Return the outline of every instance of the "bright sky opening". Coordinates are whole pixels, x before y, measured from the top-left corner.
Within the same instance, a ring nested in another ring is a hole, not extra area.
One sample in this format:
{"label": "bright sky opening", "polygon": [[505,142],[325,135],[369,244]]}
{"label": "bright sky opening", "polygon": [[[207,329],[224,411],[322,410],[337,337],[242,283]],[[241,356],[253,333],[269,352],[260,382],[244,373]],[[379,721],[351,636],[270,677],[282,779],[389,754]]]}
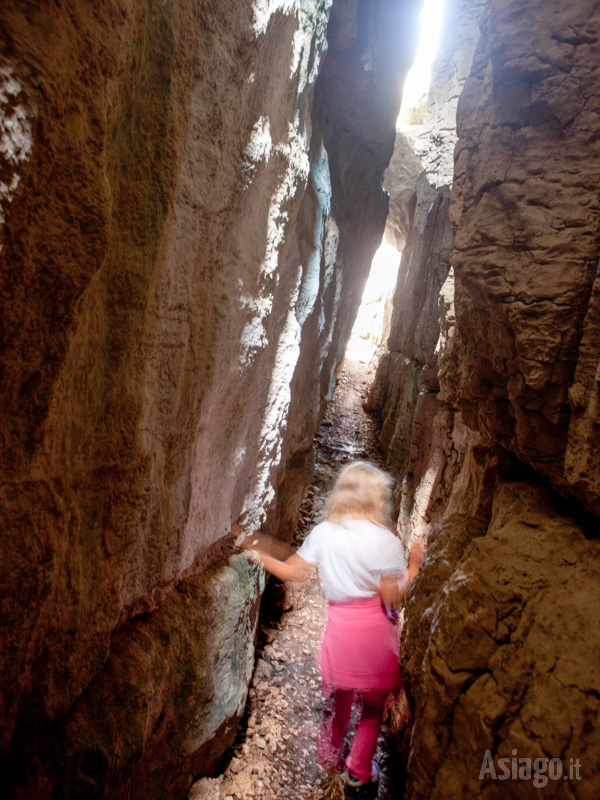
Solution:
{"label": "bright sky opening", "polygon": [[[356,321],[346,353],[346,358],[364,361],[369,361],[375,349],[383,344],[384,332],[384,320],[386,309],[391,312],[391,300],[395,287],[401,255],[395,248],[388,244],[382,244],[373,260],[370,273]],[[444,0],[425,0],[420,19],[420,36],[414,63],[407,75],[404,87],[400,119],[405,109],[417,106],[420,100],[427,94],[431,78],[431,66],[437,51],[440,35]]]}
{"label": "bright sky opening", "polygon": [[444,0],[425,0],[420,19],[420,37],[415,58],[413,65],[407,75],[404,87],[401,114],[403,109],[417,106],[421,98],[427,93],[431,78],[431,66],[437,51],[443,14]]}

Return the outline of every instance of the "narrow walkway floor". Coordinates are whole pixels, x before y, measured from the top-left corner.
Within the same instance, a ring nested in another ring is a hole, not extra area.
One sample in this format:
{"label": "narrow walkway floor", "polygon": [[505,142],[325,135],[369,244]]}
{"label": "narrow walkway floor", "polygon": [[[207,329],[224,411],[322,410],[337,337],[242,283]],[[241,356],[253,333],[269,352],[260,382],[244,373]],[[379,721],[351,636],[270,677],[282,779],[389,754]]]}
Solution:
{"label": "narrow walkway floor", "polygon": [[[250,689],[246,713],[235,744],[232,757],[222,776],[197,782],[190,791],[189,800],[244,800],[251,798],[270,800],[320,800],[324,797],[320,785],[321,772],[317,764],[316,741],[321,703],[320,683],[317,656],[326,616],[326,604],[315,573],[312,579],[302,584],[288,584],[285,588],[274,586],[266,596],[260,625],[257,663]],[[341,465],[356,458],[381,463],[381,456],[377,447],[377,424],[362,410],[362,401],[373,376],[367,363],[347,359],[339,378],[334,397],[316,437],[315,479],[302,505],[300,521],[294,537],[293,548],[297,548],[311,528],[321,519],[324,500]],[[264,608],[280,588],[279,612],[269,620]],[[378,800],[395,800],[401,795],[391,793],[382,779]],[[385,753],[379,753],[379,761],[385,762]],[[334,793],[328,795],[327,800],[337,800]]]}

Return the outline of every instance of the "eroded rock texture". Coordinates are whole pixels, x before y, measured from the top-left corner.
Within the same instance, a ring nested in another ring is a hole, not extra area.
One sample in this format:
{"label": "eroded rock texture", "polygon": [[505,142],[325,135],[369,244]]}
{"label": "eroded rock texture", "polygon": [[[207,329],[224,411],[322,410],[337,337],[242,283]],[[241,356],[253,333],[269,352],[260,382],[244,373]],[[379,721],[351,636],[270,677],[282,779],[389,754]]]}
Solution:
{"label": "eroded rock texture", "polygon": [[385,242],[394,246],[400,253],[404,248],[407,237],[411,229],[414,212],[417,178],[422,169],[421,162],[415,153],[412,141],[399,129],[396,134],[393,156],[385,173],[384,186],[390,197],[388,214],[385,233]]}
{"label": "eroded rock texture", "polygon": [[[483,7],[482,1],[448,3],[445,12],[447,22],[440,44],[440,52],[432,70],[432,84],[422,131],[414,146],[425,167],[417,181],[415,210],[410,234],[401,260],[387,353],[383,356],[368,401],[368,408],[381,413],[383,419],[382,444],[387,456],[388,468],[401,478],[398,494],[400,533],[407,542],[413,535],[423,539],[432,524],[444,511],[466,447],[473,435],[464,425],[454,406],[441,397],[439,380],[440,292],[449,275],[453,233],[449,218],[450,189],[452,182],[452,159],[456,137],[454,118],[458,97],[468,74],[478,35],[478,23]],[[444,338],[448,338],[453,309],[453,292],[451,288],[445,294],[447,300],[442,323]]]}
{"label": "eroded rock texture", "polygon": [[[443,281],[429,289],[440,296],[437,310],[425,286],[435,283],[441,261],[412,270],[423,277],[406,282],[405,296],[412,307],[397,317],[389,354],[381,367],[385,392],[374,388],[373,399],[384,406],[384,442],[402,483],[400,520],[407,538],[430,530],[428,555],[409,600],[401,661],[416,720],[411,746],[407,795],[410,799],[474,798],[595,797],[600,773],[598,707],[598,502],[596,466],[599,438],[596,412],[600,347],[597,340],[598,182],[596,149],[600,122],[597,105],[600,16],[594,3],[491,2],[483,5],[455,4],[456,19],[477,10],[481,33],[458,104],[458,132],[452,188],[437,194],[431,187],[449,173],[444,153],[423,162],[429,179],[430,242],[455,234]],[[503,774],[497,759],[521,758],[559,759],[564,772],[544,786],[530,774],[499,781],[481,770],[486,751],[491,752],[497,775]],[[407,513],[404,497],[417,506],[420,489],[431,477],[440,502],[424,514]],[[441,198],[450,203],[451,229],[447,214],[431,217]],[[569,768],[579,758],[579,781]],[[433,329],[440,333],[432,350]]]}
{"label": "eroded rock texture", "polygon": [[[598,166],[596,133],[600,125],[599,81],[600,17],[593,2],[562,8],[559,3],[491,3],[472,73],[460,100],[453,217],[457,230],[453,264],[455,270],[459,370],[452,387],[468,424],[487,433],[598,514],[600,510],[600,489],[593,459],[585,454],[597,449],[598,428],[595,415],[597,354],[590,352],[597,298],[593,291],[598,259]],[[531,29],[532,37],[519,36],[517,31]]]}
{"label": "eroded rock texture", "polygon": [[533,785],[532,779],[499,781],[480,775],[485,754],[489,750],[500,775],[499,758],[561,758],[566,775],[570,764],[579,759],[581,780],[549,780],[543,795],[559,798],[594,798],[598,779],[598,747],[600,743],[597,657],[600,645],[597,622],[600,606],[596,589],[600,568],[600,552],[597,542],[586,540],[580,525],[554,507],[552,493],[526,482],[502,483],[488,497],[488,509],[480,508],[480,514],[451,513],[431,531],[426,570],[419,577],[408,609],[403,666],[415,704],[416,720],[409,766],[409,797],[436,800],[453,796],[473,798],[536,798],[541,784]]}
{"label": "eroded rock texture", "polygon": [[[17,797],[179,797],[194,776],[209,772],[229,740],[243,706],[261,576],[231,557],[233,536],[243,528],[287,534],[299,501],[315,426],[332,385],[373,251],[382,235],[387,205],[380,181],[392,151],[402,72],[409,66],[417,3],[292,0],[284,2],[104,1],[2,5],[0,201],[2,205],[1,501],[3,522],[2,751]],[[222,657],[222,643],[234,635],[237,655]]]}

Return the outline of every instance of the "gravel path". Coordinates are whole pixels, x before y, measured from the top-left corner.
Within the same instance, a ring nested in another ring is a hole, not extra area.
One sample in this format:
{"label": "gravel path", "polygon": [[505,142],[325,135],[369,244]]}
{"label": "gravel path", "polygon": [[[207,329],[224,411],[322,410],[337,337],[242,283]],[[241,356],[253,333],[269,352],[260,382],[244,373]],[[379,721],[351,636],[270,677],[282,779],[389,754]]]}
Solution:
{"label": "gravel path", "polygon": [[[320,683],[317,656],[326,616],[326,604],[315,572],[311,579],[301,584],[270,585],[263,602],[257,652],[257,663],[250,687],[246,712],[235,743],[232,756],[223,774],[213,779],[204,779],[193,785],[189,800],[244,800],[248,798],[298,800],[337,800],[343,796],[338,786],[322,787],[322,773],[317,764],[316,740],[321,704]],[[316,437],[315,479],[302,505],[299,524],[294,536],[293,547],[297,548],[313,525],[320,520],[324,499],[341,464],[359,458],[381,464],[381,457],[377,447],[377,425],[362,409],[362,399],[373,376],[369,367],[360,361],[347,361],[338,381],[334,397]],[[400,788],[401,780],[393,779],[387,760],[388,746],[380,740],[378,759],[381,775],[378,800],[401,800],[401,790],[391,791],[390,784]]]}

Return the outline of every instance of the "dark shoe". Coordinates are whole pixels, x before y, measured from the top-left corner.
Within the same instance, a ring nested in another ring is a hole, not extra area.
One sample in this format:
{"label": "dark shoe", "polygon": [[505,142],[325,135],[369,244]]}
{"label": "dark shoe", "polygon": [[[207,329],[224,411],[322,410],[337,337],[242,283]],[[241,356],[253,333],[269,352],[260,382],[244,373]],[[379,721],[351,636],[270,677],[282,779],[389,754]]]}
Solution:
{"label": "dark shoe", "polygon": [[343,776],[344,790],[344,796],[345,800],[373,800],[376,795],[376,785],[371,781],[364,783],[352,776],[346,771]]}

